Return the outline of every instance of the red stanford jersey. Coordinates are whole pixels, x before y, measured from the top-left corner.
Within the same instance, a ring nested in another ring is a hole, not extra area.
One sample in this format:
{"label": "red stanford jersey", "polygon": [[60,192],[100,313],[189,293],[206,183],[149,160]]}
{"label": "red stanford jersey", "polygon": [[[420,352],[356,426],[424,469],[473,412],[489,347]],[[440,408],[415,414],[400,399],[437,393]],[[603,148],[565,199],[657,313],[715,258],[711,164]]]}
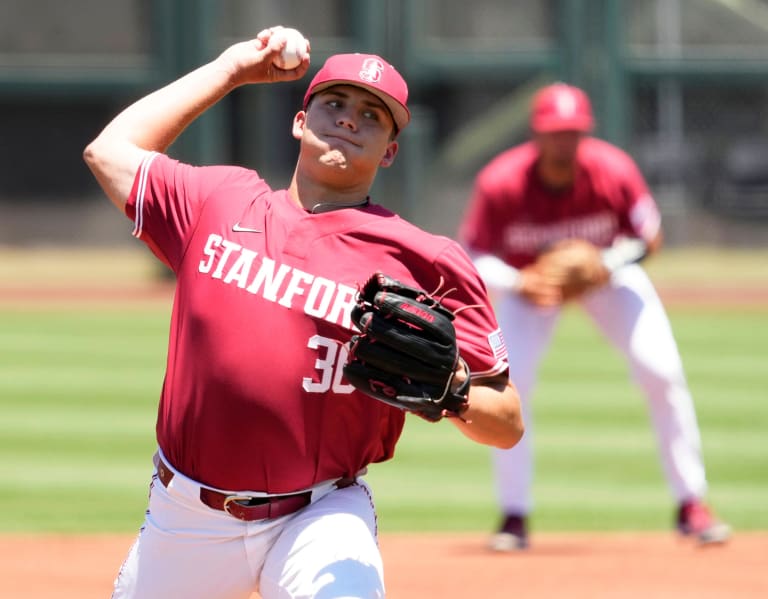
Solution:
{"label": "red stanford jersey", "polygon": [[305,488],[323,480],[354,474],[367,465],[391,458],[404,423],[404,413],[355,391],[341,376],[353,330],[350,315],[357,289],[376,269],[426,290],[456,288],[444,301],[449,309],[476,304],[482,306],[460,312],[455,323],[461,352],[475,375],[506,372],[506,350],[480,278],[463,250],[453,240],[428,234],[377,205],[312,214],[293,203],[286,190],[274,191],[253,171],[235,167],[191,167],[159,154],[150,154],[141,165],[125,211],[135,224],[134,234],[177,274],[177,283],[170,334],[166,373],[159,408],[157,427],[158,443],[171,463],[190,478],[221,489],[285,493]]}
{"label": "red stanford jersey", "polygon": [[625,152],[606,142],[588,136],[580,144],[577,157],[577,173],[574,186],[565,190],[554,191],[544,186],[535,172],[537,149],[532,141],[503,152],[489,163],[477,176],[473,196],[459,234],[463,244],[474,251],[496,255],[512,266],[520,268],[530,263],[542,247],[560,239],[574,237],[587,239],[602,247],[609,247],[618,236],[639,237],[650,241],[661,227],[659,211],[637,166]]}

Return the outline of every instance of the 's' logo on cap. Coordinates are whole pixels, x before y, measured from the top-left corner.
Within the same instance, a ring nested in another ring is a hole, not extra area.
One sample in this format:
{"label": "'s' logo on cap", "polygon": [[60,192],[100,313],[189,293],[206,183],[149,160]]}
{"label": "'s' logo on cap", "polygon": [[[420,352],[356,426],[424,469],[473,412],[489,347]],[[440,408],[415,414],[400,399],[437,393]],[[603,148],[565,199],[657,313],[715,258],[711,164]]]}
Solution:
{"label": "'s' logo on cap", "polygon": [[380,60],[369,58],[363,62],[359,75],[362,80],[372,83],[378,83],[380,80],[384,70],[384,66]]}
{"label": "'s' logo on cap", "polygon": [[562,117],[572,117],[576,112],[576,99],[574,95],[570,93],[565,92],[558,95],[556,99],[556,112]]}

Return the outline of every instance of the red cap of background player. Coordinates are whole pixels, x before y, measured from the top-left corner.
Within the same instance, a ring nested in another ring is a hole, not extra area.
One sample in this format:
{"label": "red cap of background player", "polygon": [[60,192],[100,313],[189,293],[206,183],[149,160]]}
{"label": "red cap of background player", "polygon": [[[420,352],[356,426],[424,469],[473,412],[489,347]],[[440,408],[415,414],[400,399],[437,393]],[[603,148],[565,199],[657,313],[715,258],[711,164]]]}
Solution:
{"label": "red cap of background player", "polygon": [[353,54],[339,54],[329,57],[311,81],[304,97],[303,107],[306,111],[311,96],[322,90],[335,85],[351,85],[363,88],[380,98],[390,110],[398,131],[402,130],[409,122],[411,117],[407,104],[408,92],[407,84],[395,68],[377,55],[355,53]]}
{"label": "red cap of background player", "polygon": [[543,88],[537,92],[533,99],[531,117],[531,129],[536,132],[567,131],[565,130],[588,132],[592,130],[594,122],[590,100],[585,92],[579,88],[562,83],[557,83]]}

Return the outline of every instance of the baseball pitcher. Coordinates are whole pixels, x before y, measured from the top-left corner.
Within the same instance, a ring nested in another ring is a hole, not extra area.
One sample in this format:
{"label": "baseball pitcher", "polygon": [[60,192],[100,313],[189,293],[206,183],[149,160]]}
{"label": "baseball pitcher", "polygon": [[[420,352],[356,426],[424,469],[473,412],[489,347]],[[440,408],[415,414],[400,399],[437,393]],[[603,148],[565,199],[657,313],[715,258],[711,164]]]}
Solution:
{"label": "baseball pitcher", "polygon": [[166,364],[156,426],[158,446],[145,521],[115,582],[114,599],[246,598],[257,590],[263,599],[325,597],[384,597],[385,589],[373,493],[363,477],[369,464],[392,459],[408,412],[434,422],[445,420],[474,441],[502,448],[512,447],[523,435],[518,396],[509,380],[506,350],[481,280],[468,256],[455,241],[425,233],[374,202],[368,193],[379,168],[391,165],[398,151],[398,134],[410,121],[407,85],[398,72],[379,55],[333,54],[311,79],[302,105],[287,129],[298,142],[298,160],[288,189],[274,189],[254,170],[231,166],[195,166],[177,161],[164,152],[197,116],[240,86],[297,80],[310,69],[309,44],[291,42],[292,50],[307,48],[296,67],[283,55],[291,35],[277,26],[225,50],[219,57],[132,104],[113,119],[85,150],[85,160],[108,197],[134,224],[133,234],[176,274],[176,285]]}

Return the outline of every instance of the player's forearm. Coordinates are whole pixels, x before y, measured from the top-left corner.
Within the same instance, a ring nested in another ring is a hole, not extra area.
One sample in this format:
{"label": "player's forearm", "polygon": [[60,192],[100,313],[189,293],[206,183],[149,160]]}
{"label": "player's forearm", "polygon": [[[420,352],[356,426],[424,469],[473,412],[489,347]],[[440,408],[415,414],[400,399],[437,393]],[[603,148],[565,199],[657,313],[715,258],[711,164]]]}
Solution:
{"label": "player's forearm", "polygon": [[147,151],[165,151],[182,132],[203,112],[221,99],[235,87],[230,74],[217,59],[137,101],[118,114],[84,150],[84,159],[106,194],[117,207],[122,209],[129,195],[135,175]]}
{"label": "player's forearm", "polygon": [[281,27],[262,30],[255,39],[232,45],[217,58],[132,104],[115,117],[85,150],[84,159],[109,197],[121,209],[130,192],[136,172],[148,151],[164,152],[183,131],[200,115],[237,87],[245,84],[295,80],[303,76],[309,68],[309,57],[305,56],[299,66],[290,70],[282,70],[274,67],[274,61],[285,46],[287,40],[274,35]]}
{"label": "player's forearm", "polygon": [[182,132],[199,116],[229,93],[235,86],[231,73],[220,64],[220,58],[189,73],[183,77],[144,97],[127,108],[108,124],[99,137],[132,144],[142,149],[164,152]]}
{"label": "player's forearm", "polygon": [[133,103],[116,116],[87,148],[85,156],[89,165],[99,166],[99,161],[104,161],[107,169],[113,161],[119,163],[127,149],[132,148],[148,151],[165,151],[182,132],[203,112],[221,99],[235,87],[230,73],[219,64],[217,59]]}
{"label": "player's forearm", "polygon": [[462,415],[464,421],[457,418],[450,419],[466,437],[480,443],[505,449],[513,447],[522,437],[524,430],[519,397],[516,388],[506,380],[482,384],[471,384],[469,396],[469,408]]}
{"label": "player's forearm", "polygon": [[217,58],[136,102],[121,113],[107,126],[99,137],[125,141],[145,150],[165,151],[181,132],[199,116],[237,87],[248,84],[295,80],[303,76],[309,67],[309,56],[305,55],[297,68],[286,70],[278,69],[274,63],[287,43],[285,37],[276,35],[283,27],[274,27],[261,31],[254,39],[234,44],[221,53]]}

